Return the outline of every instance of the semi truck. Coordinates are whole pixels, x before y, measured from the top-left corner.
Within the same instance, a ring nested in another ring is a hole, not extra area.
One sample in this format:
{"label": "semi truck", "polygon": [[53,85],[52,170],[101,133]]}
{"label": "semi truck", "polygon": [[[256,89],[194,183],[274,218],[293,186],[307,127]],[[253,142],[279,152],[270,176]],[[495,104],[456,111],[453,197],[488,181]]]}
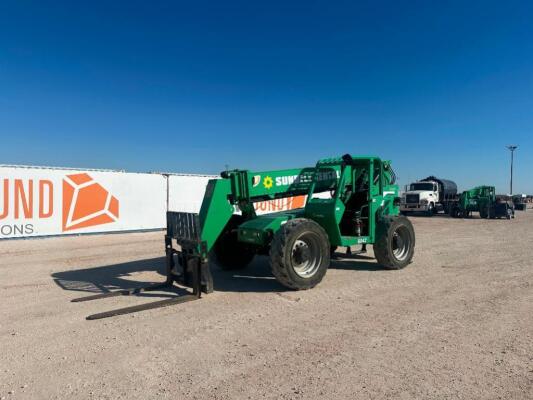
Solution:
{"label": "semi truck", "polygon": [[456,183],[450,180],[438,178],[434,176],[430,176],[426,178],[410,184],[401,199],[401,203],[400,210],[402,214],[406,215],[410,213],[423,213],[430,216],[440,212],[448,212],[450,208],[450,204],[458,200],[457,189]]}

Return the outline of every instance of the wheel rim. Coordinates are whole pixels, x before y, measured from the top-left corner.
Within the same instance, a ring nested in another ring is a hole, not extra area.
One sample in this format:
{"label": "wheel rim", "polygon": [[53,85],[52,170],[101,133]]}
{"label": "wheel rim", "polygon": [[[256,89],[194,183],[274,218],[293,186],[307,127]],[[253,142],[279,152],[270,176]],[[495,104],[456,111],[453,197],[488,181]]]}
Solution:
{"label": "wheel rim", "polygon": [[404,226],[400,226],[396,228],[393,234],[392,247],[393,254],[397,261],[403,261],[407,259],[411,246],[411,237],[408,229]]}
{"label": "wheel rim", "polygon": [[322,259],[320,248],[320,239],[317,234],[309,233],[305,233],[298,237],[293,244],[291,252],[291,262],[294,272],[299,276],[303,278],[309,278],[316,274],[320,266]]}

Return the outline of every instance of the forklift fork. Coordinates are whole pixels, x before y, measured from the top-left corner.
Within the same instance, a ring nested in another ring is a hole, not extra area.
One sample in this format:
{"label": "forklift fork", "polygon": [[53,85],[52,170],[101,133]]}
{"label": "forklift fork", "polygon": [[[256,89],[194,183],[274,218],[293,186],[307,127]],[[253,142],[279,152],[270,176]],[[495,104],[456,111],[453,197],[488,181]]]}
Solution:
{"label": "forklift fork", "polygon": [[[212,276],[209,269],[205,247],[205,243],[200,242],[198,232],[198,214],[168,212],[167,217],[167,233],[165,237],[166,281],[161,283],[139,288],[124,289],[73,299],[72,302],[81,302],[114,297],[134,295],[146,292],[173,288],[175,282],[183,286],[190,287],[192,290],[186,294],[178,295],[168,299],[127,307],[90,315],[85,318],[89,320],[94,320],[174,305],[200,299],[202,291],[210,294],[213,290]],[[172,244],[173,238],[181,248],[178,252]],[[179,267],[174,260],[174,255],[178,255]]]}

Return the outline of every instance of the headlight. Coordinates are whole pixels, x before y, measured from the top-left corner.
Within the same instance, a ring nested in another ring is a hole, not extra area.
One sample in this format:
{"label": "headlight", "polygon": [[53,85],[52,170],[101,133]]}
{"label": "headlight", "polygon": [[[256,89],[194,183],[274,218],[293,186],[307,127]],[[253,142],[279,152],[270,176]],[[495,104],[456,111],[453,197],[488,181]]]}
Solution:
{"label": "headlight", "polygon": [[426,199],[422,199],[420,203],[425,205],[428,204],[428,200]]}

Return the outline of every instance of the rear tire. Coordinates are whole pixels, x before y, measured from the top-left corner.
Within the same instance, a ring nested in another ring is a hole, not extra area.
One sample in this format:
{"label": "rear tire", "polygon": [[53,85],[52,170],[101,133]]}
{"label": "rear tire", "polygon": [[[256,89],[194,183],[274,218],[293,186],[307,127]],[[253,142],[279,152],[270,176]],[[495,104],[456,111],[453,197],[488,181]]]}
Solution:
{"label": "rear tire", "polygon": [[331,248],[328,236],[324,229],[317,223],[309,219],[300,218],[289,221],[281,227],[275,235],[271,245],[270,256],[272,273],[283,286],[296,290],[310,289],[320,283],[325,275],[330,264],[330,258]]}
{"label": "rear tire", "polygon": [[414,229],[411,223],[407,218],[400,216],[395,217],[391,216],[384,216],[378,223],[376,235],[376,242],[374,245],[374,250],[375,256],[379,264],[388,269],[402,269],[412,262],[412,258],[414,254],[415,242],[415,236]]}
{"label": "rear tire", "polygon": [[457,209],[454,205],[450,205],[448,211],[449,216],[453,218],[457,218]]}
{"label": "rear tire", "polygon": [[244,243],[238,241],[238,235],[236,229],[245,219],[239,215],[233,215],[225,230],[218,239],[213,248],[213,253],[215,257],[216,263],[222,270],[238,270],[246,268],[251,262],[255,255],[255,250],[250,246]]}

